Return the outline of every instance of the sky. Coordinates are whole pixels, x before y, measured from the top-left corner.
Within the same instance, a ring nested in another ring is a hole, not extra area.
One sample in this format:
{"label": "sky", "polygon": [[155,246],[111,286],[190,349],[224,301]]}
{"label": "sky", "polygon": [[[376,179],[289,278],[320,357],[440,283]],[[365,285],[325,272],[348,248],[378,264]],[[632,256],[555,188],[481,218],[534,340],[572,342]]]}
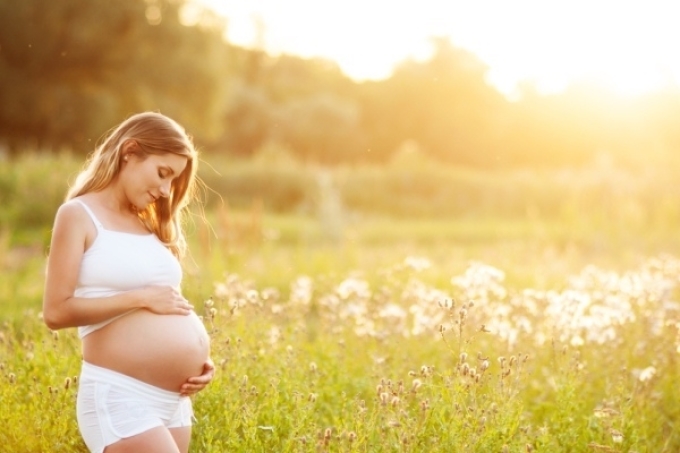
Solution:
{"label": "sky", "polygon": [[321,57],[336,61],[346,74],[358,81],[388,77],[396,64],[409,58],[426,59],[431,53],[430,37],[447,35],[453,44],[471,51],[489,67],[488,81],[509,97],[516,95],[518,82],[531,81],[542,93],[559,92],[571,82],[586,79],[604,84],[613,91],[630,96],[655,90],[668,85],[680,85],[680,4],[679,0],[363,0],[194,0],[206,5],[227,19],[227,40],[238,45],[263,48],[273,54],[285,53],[308,57]]}

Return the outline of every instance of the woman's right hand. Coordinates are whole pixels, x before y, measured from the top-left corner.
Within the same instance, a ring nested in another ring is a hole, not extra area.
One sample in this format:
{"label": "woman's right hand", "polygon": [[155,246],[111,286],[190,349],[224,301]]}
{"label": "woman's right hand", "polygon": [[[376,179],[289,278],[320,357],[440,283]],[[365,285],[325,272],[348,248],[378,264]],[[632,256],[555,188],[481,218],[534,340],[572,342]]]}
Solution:
{"label": "woman's right hand", "polygon": [[144,308],[156,314],[166,315],[170,314],[179,315],[187,315],[191,313],[194,307],[174,288],[169,286],[150,286],[139,290],[143,293],[140,295]]}

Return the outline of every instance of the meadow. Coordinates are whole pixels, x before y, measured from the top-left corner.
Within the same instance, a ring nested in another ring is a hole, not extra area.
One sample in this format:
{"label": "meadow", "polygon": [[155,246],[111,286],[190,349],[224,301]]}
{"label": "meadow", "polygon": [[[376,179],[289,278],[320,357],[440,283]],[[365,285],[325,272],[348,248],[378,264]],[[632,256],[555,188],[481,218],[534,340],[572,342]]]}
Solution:
{"label": "meadow", "polygon": [[[185,263],[184,290],[210,332],[217,373],[212,384],[193,399],[197,418],[191,452],[680,452],[680,397],[676,389],[680,349],[680,243],[676,229],[680,219],[680,188],[672,186],[673,169],[655,172],[596,166],[581,170],[487,171],[438,167],[407,156],[389,166],[319,169],[266,155],[249,162],[210,161],[202,176],[210,190],[205,192],[205,217],[198,208],[188,225],[191,254]],[[6,452],[86,452],[77,430],[74,408],[80,362],[80,346],[74,329],[52,332],[40,320],[44,262],[52,216],[80,162],[68,156],[51,159],[29,154],[18,162],[0,162],[0,446]]]}

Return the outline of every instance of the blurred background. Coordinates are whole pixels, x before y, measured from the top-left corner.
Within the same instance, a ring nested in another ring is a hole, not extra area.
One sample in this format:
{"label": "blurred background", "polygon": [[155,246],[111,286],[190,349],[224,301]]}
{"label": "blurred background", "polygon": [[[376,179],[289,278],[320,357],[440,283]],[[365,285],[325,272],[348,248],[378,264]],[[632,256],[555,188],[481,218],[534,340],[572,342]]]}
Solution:
{"label": "blurred background", "polygon": [[[136,111],[155,110],[175,118],[189,130],[202,154],[206,206],[232,232],[241,213],[261,240],[346,239],[363,219],[375,221],[363,234],[377,241],[394,236],[427,240],[432,236],[466,240],[507,235],[604,246],[613,236],[621,241],[654,242],[653,251],[672,249],[680,215],[676,175],[680,167],[680,72],[679,33],[673,22],[680,12],[672,2],[542,2],[525,0],[465,2],[304,1],[81,0],[0,0],[0,217],[4,244],[21,245],[38,239],[44,248],[54,212],[84,159],[105,132]],[[311,217],[318,231],[302,237],[285,221],[268,230],[259,219],[269,214]],[[454,221],[465,233],[452,226],[406,228],[404,221]]]}

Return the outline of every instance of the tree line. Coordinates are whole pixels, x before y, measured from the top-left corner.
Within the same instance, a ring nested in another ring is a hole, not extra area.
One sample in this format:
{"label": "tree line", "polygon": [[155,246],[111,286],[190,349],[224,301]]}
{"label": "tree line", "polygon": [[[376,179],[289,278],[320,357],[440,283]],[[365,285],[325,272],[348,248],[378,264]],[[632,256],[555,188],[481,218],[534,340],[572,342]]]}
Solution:
{"label": "tree line", "polygon": [[105,131],[137,110],[160,110],[184,124],[205,152],[247,157],[273,145],[301,160],[326,164],[388,161],[405,152],[416,152],[428,159],[475,167],[584,165],[605,156],[627,164],[675,162],[680,146],[680,91],[673,89],[636,98],[620,98],[602,86],[577,83],[561,94],[543,95],[526,83],[519,100],[511,102],[486,82],[488,68],[469,51],[455,47],[446,38],[432,38],[433,56],[426,61],[404,60],[385,81],[357,82],[347,77],[334,62],[322,59],[305,59],[291,55],[272,56],[261,50],[239,47],[224,41],[225,22],[209,11],[179,0],[67,0],[0,0],[0,149],[13,156],[27,149],[50,151],[67,149],[80,153],[89,153]]}

